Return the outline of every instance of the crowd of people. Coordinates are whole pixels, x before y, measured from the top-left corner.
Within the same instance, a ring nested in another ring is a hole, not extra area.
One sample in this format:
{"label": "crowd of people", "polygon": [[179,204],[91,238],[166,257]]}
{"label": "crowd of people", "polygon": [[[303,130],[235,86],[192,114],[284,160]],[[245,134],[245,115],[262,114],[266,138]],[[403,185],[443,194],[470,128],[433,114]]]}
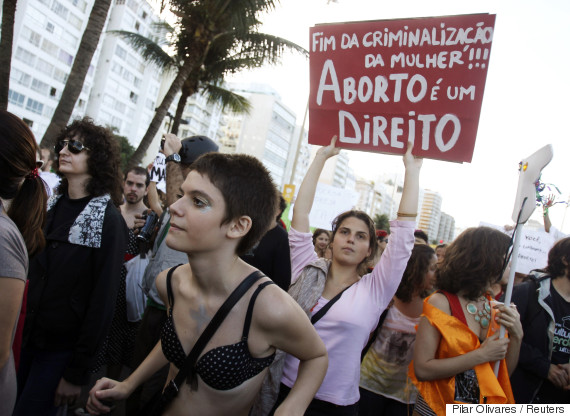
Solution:
{"label": "crowd of people", "polygon": [[[388,230],[378,230],[369,215],[357,209],[338,214],[329,229],[312,229],[309,219],[318,181],[327,160],[340,153],[335,140],[318,150],[298,191],[288,232],[281,218],[287,206],[267,170],[254,156],[219,154],[217,145],[204,135],[182,139],[165,133],[158,160],[165,165],[165,178],[155,175],[156,169],[134,167],[121,172],[119,148],[110,131],[87,118],[74,121],[58,135],[54,149],[39,149],[32,132],[21,119],[6,111],[0,113],[0,415],[94,415],[112,413],[119,404],[127,415],[442,415],[449,403],[570,403],[570,238],[561,238],[550,251],[547,268],[535,271],[514,288],[511,306],[501,303],[509,271],[510,237],[487,226],[467,229],[451,242],[430,248],[426,233],[416,228],[421,158],[413,157],[413,142],[403,155],[404,183],[399,209]],[[506,328],[507,337],[500,337],[499,326]]]}

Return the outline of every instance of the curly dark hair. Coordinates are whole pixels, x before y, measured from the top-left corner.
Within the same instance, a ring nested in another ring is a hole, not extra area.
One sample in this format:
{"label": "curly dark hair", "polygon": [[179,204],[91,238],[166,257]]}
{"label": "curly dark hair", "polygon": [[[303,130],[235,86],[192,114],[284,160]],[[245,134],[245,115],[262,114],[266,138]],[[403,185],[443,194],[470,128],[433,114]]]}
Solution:
{"label": "curly dark hair", "polygon": [[549,274],[553,279],[564,276],[566,273],[570,278],[570,272],[569,268],[570,262],[570,237],[567,237],[556,242],[550,250],[548,254],[548,263],[546,268],[542,269],[542,271]]}
{"label": "curly dark hair", "polygon": [[503,271],[504,259],[510,244],[510,238],[505,234],[495,229],[487,227],[468,228],[462,233],[447,247],[445,256],[436,273],[436,284],[439,289],[455,294],[462,290],[465,297],[471,300],[475,300],[485,293],[490,284],[494,283],[500,278]]}
{"label": "curly dark hair", "polygon": [[415,244],[398,288],[395,296],[403,302],[407,303],[411,301],[413,296],[417,293],[420,297],[425,298],[429,294],[425,289],[425,284],[424,280],[429,268],[430,262],[435,255],[435,251],[430,246],[423,244]]}
{"label": "curly dark hair", "polygon": [[357,218],[365,223],[368,229],[369,235],[369,244],[370,254],[359,264],[359,269],[374,258],[376,254],[378,247],[378,242],[376,236],[375,222],[365,212],[357,210],[350,210],[340,214],[333,220],[332,225],[332,230],[331,241],[333,241],[337,231],[340,226],[341,226],[342,222],[351,217]]}
{"label": "curly dark hair", "polygon": [[236,249],[236,255],[242,255],[252,248],[275,223],[275,215],[279,203],[277,190],[269,172],[258,159],[252,156],[241,154],[226,154],[211,152],[201,156],[192,164],[190,169],[208,177],[211,183],[220,190],[225,202],[225,216],[221,224],[227,223],[242,216],[249,216],[252,221],[251,229],[239,242]]}
{"label": "curly dark hair", "polygon": [[[79,140],[89,149],[87,158],[88,172],[91,177],[86,186],[86,190],[90,196],[95,197],[109,193],[115,205],[118,206],[123,203],[122,184],[122,174],[120,166],[120,152],[119,147],[111,131],[107,128],[95,124],[92,119],[86,117],[74,121],[61,132],[56,139],[56,142],[78,136]],[[56,155],[55,168],[58,174],[62,179],[58,189],[59,194],[67,192],[68,182],[64,175],[59,172],[59,155]]]}

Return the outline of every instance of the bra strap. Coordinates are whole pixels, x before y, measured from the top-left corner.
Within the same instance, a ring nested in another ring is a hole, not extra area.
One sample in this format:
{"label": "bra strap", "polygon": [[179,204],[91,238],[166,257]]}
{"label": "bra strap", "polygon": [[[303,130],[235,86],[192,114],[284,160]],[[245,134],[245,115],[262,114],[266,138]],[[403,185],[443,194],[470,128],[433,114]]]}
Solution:
{"label": "bra strap", "polygon": [[257,287],[250,300],[247,311],[242,335],[242,340],[247,340],[249,330],[251,322],[253,310],[254,305],[257,297],[261,290],[262,290],[267,286],[275,283],[272,281],[267,281],[262,283]]}
{"label": "bra strap", "polygon": [[174,298],[173,293],[172,286],[171,282],[173,273],[178,267],[182,265],[183,264],[179,264],[169,269],[166,279],[167,291],[168,301],[170,306],[170,310],[172,310],[174,302]]}
{"label": "bra strap", "polygon": [[463,309],[460,303],[458,296],[454,294],[444,291],[440,292],[445,295],[450,305],[452,316],[454,316],[467,326],[468,326]]}

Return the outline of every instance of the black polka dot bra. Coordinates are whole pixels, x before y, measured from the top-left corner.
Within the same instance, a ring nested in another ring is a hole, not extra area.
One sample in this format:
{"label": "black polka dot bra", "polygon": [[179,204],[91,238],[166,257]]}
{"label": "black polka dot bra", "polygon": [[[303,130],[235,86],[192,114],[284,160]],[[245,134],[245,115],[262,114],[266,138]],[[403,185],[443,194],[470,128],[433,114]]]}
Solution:
{"label": "black polka dot bra", "polygon": [[[260,284],[254,292],[249,303],[245,319],[241,342],[215,348],[205,353],[196,363],[195,370],[205,383],[215,390],[229,390],[234,388],[258,374],[271,364],[275,357],[275,353],[267,357],[256,358],[251,355],[247,343],[252,314],[255,301],[260,291],[273,282],[269,281]],[[176,332],[172,314],[174,299],[171,284],[171,276],[167,275],[167,290],[170,306],[167,319],[162,329],[161,338],[162,350],[166,358],[178,368],[182,367],[187,357]]]}

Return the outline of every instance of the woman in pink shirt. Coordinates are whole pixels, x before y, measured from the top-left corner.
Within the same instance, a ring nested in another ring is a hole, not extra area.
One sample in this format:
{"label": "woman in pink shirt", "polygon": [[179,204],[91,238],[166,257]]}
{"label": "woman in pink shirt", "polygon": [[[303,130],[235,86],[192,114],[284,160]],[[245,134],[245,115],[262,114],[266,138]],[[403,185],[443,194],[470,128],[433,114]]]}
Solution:
{"label": "woman in pink shirt", "polygon": [[[336,135],[330,145],[319,149],[303,181],[296,201],[289,235],[292,266],[292,285],[289,292],[313,320],[326,310],[325,314],[313,324],[326,346],[329,356],[329,367],[323,382],[305,415],[357,415],[359,377],[361,352],[378,321],[380,315],[395,294],[413,247],[416,211],[418,204],[418,182],[422,160],[412,157],[412,144],[408,144],[408,149],[403,159],[406,170],[403,191],[397,220],[391,222],[391,232],[390,241],[382,257],[372,273],[363,275],[367,262],[376,254],[377,242],[373,220],[365,212],[352,210],[339,215],[333,223],[331,248],[333,253],[332,260],[319,258],[314,250],[309,225],[309,214],[313,203],[318,179],[327,159],[337,155],[340,149],[335,147]],[[279,404],[293,387],[298,374],[298,360],[288,354],[285,359],[278,400]],[[342,293],[329,311],[325,305]]]}

